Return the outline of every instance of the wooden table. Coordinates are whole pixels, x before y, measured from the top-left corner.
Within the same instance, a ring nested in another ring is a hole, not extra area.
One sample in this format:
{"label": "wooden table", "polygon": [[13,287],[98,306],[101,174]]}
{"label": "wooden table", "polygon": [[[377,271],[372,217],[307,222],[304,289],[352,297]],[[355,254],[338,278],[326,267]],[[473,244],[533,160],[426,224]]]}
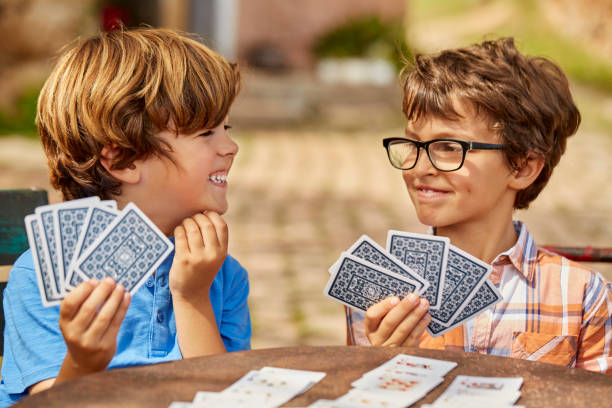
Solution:
{"label": "wooden table", "polygon": [[405,348],[382,348],[349,346],[330,346],[264,349],[196,358],[154,365],[112,370],[79,378],[54,387],[47,391],[24,398],[17,406],[22,407],[66,407],[70,406],[97,407],[167,407],[173,401],[191,401],[197,391],[222,391],[250,370],[268,366],[323,371],[327,373],[326,377],[307,392],[288,402],[285,406],[305,406],[321,398],[334,399],[350,391],[350,383],[366,372],[380,365],[399,353],[403,353],[458,362],[458,366],[446,375],[443,383],[414,405],[433,402],[448,386],[457,375],[512,377],[523,377],[522,396],[517,403],[529,407],[612,407],[612,376],[528,361],[469,353]]}

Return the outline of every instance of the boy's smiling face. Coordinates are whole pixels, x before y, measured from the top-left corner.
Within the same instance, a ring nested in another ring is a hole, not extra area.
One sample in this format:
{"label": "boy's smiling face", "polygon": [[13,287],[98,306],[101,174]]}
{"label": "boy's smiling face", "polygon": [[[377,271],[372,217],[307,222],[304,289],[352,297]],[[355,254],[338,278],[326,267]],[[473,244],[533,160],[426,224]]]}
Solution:
{"label": "boy's smiling face", "polygon": [[137,164],[141,171],[140,185],[144,188],[140,191],[150,197],[150,202],[141,204],[146,207],[146,212],[166,234],[184,219],[204,210],[211,210],[223,215],[227,210],[227,177],[238,149],[237,144],[229,138],[227,120],[212,129],[177,135],[171,131],[163,131],[158,134],[172,149],[170,154],[174,163],[168,159],[153,156]]}
{"label": "boy's smiling face", "polygon": [[[452,172],[441,172],[434,167],[429,160],[426,152],[422,150],[416,166],[410,170],[403,170],[403,178],[419,219],[425,225],[440,227],[455,227],[476,223],[482,228],[497,220],[511,217],[516,190],[510,187],[512,172],[500,150],[473,150],[466,153],[464,164],[460,169]],[[406,138],[422,141],[445,138],[487,143],[501,143],[501,139],[490,127],[489,121],[482,114],[478,115],[469,104],[455,102],[455,109],[462,117],[456,120],[449,120],[432,116],[426,116],[417,121],[409,121],[406,128]]]}

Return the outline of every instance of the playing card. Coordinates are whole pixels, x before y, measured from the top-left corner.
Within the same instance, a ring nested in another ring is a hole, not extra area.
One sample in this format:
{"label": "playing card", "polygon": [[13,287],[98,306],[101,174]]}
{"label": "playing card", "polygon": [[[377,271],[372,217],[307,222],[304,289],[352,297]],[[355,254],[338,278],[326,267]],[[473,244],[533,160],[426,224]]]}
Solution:
{"label": "playing card", "polygon": [[473,397],[476,399],[482,399],[487,398],[500,404],[513,404],[520,398],[520,394],[519,390],[523,381],[522,377],[512,378],[484,377],[465,376],[460,375],[455,378],[451,384],[442,394],[435,403],[445,403],[454,398],[459,397]]}
{"label": "playing card", "polygon": [[447,260],[450,243],[449,238],[436,236],[410,233],[398,231],[390,230],[387,237],[387,250],[390,254],[398,259],[409,268],[424,278],[429,282],[430,286],[423,292],[423,296],[427,298],[430,304],[430,310],[435,310],[441,305],[442,289],[444,286],[444,280]]}
{"label": "playing card", "polygon": [[57,250],[54,215],[52,205],[44,205],[46,206],[36,207],[35,214],[37,218],[37,224],[40,226],[42,242],[42,250],[49,262],[49,271],[51,276],[51,280],[55,291],[61,298],[64,294],[63,285],[63,279],[59,272],[59,255]]}
{"label": "playing card", "polygon": [[404,354],[399,354],[380,366],[363,375],[375,374],[408,375],[412,373],[422,374],[434,377],[443,377],[450,371],[457,366],[457,362],[415,356]]}
{"label": "playing card", "polygon": [[[423,277],[403,265],[383,248],[379,246],[376,242],[366,235],[362,235],[346,252],[365,260],[376,265],[405,277],[416,286],[415,292],[419,294],[423,293],[427,288],[429,284]],[[330,267],[330,274],[340,266],[338,260],[331,269]]]}
{"label": "playing card", "polygon": [[498,289],[488,279],[487,278],[469,302],[463,309],[454,319],[449,326],[445,327],[433,321],[428,325],[427,330],[432,337],[436,337],[443,334],[452,329],[462,324],[487,309],[494,306],[502,300],[502,296]]}
{"label": "playing card", "polygon": [[113,201],[102,201],[97,205],[91,206],[84,221],[84,225],[81,229],[71,262],[66,277],[66,286],[70,291],[87,279],[76,272],[76,262],[80,257],[100,235],[117,217],[121,213],[116,210],[116,203]]}
{"label": "playing card", "polygon": [[89,198],[70,201],[59,204],[52,207],[53,211],[54,228],[56,248],[56,252],[58,256],[58,261],[57,270],[63,286],[61,291],[64,295],[67,291],[67,274],[69,270],[69,266],[75,251],[79,236],[84,224],[86,216],[91,206],[100,201],[98,197],[91,197]]}
{"label": "playing card", "polygon": [[39,224],[38,217],[33,214],[26,216],[24,220],[29,244],[30,247],[42,302],[45,307],[57,305],[61,302],[61,296],[56,292],[54,279],[51,270],[50,262],[44,251],[43,244],[43,234]]}
{"label": "playing card", "polygon": [[245,397],[250,397],[257,398],[259,401],[256,405],[251,398],[251,406],[279,406],[305,391],[314,384],[311,379],[304,376],[290,376],[252,370],[229,387],[221,392],[223,397],[236,398],[240,396]]}
{"label": "playing card", "polygon": [[[411,405],[423,396],[415,399],[407,398],[404,400],[398,400],[396,396],[385,393],[375,392],[368,390],[353,388],[347,393],[336,399],[336,403],[344,404],[354,408],[395,408],[406,407]],[[345,405],[339,405],[342,407]]]}
{"label": "playing card", "polygon": [[405,399],[409,396],[418,396],[420,398],[444,381],[442,377],[432,376],[417,378],[412,376],[396,375],[386,373],[382,373],[378,375],[365,376],[358,380],[352,383],[354,387],[371,391],[384,392],[394,395],[399,399]]}
{"label": "playing card", "polygon": [[117,283],[122,284],[129,293],[133,294],[157,268],[171,252],[173,248],[173,244],[133,203],[129,203],[120,214],[77,260],[76,269],[84,278],[101,280],[108,276],[112,277]]}
{"label": "playing card", "polygon": [[348,306],[365,311],[372,305],[394,295],[402,298],[416,290],[416,286],[404,277],[349,254],[343,252],[338,270],[330,277],[324,290],[325,295]]}
{"label": "playing card", "polygon": [[474,296],[492,270],[491,266],[460,249],[451,245],[449,249],[449,252],[441,304],[437,310],[430,310],[431,320],[445,327],[450,325],[455,317],[460,313]]}
{"label": "playing card", "polygon": [[299,378],[311,386],[318,382],[326,376],[325,372],[303,370],[291,369],[265,366],[259,370],[261,373]]}

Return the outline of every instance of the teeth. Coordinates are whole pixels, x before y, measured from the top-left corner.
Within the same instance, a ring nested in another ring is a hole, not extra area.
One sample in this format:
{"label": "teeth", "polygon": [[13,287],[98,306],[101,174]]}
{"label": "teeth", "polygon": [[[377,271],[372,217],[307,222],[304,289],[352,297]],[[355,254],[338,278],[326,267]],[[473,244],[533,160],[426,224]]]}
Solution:
{"label": "teeth", "polygon": [[212,175],[214,176],[209,176],[209,180],[213,181],[214,183],[221,184],[226,182],[227,175]]}

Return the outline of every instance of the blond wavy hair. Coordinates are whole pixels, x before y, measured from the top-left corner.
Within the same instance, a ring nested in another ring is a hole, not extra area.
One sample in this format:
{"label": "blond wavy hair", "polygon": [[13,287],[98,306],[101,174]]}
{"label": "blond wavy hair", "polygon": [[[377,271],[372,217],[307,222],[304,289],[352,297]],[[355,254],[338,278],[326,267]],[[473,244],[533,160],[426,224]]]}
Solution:
{"label": "blond wavy hair", "polygon": [[160,131],[171,130],[177,133],[189,133],[218,126],[227,115],[240,87],[240,75],[238,67],[204,45],[195,36],[166,29],[140,28],[130,30],[122,29],[102,33],[86,39],[78,39],[63,51],[41,91],[38,102],[36,122],[43,147],[47,157],[51,184],[62,192],[65,200],[97,195],[104,199],[121,194],[121,183],[109,174],[101,163],[101,152],[104,146],[117,146],[118,154],[112,159],[111,168],[122,169],[134,162],[155,155],[171,158],[169,147],[156,136]]}

